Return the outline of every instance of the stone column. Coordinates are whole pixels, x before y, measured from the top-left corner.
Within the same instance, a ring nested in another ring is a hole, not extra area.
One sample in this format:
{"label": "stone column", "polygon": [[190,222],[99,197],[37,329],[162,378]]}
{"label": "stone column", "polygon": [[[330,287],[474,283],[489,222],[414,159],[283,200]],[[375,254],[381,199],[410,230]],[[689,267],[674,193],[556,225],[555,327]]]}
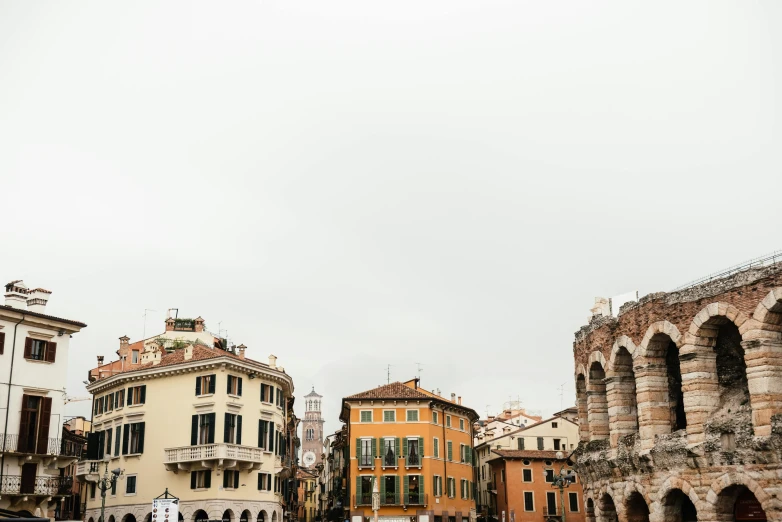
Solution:
{"label": "stone column", "polygon": [[671,430],[671,415],[668,396],[668,385],[667,372],[664,359],[655,358],[653,362],[645,361],[639,366],[635,367],[637,394],[639,433],[642,449],[649,449],[654,446],[655,436],[669,434]]}
{"label": "stone column", "polygon": [[611,446],[616,448],[619,438],[635,433],[638,428],[638,421],[636,403],[636,391],[634,377],[632,372],[627,373],[623,372],[606,378],[607,399]]}
{"label": "stone column", "polygon": [[683,398],[687,424],[687,441],[689,445],[701,443],[705,440],[704,426],[707,419],[718,407],[720,398],[716,361],[716,354],[713,348],[713,338],[707,337],[697,337],[697,344],[686,344],[680,350],[680,357],[682,377]]}
{"label": "stone column", "polygon": [[580,440],[589,442],[590,438],[588,416],[588,404],[585,380],[583,375],[578,375],[576,382],[576,387],[577,403],[579,422],[579,430]]}
{"label": "stone column", "polygon": [[745,359],[747,366],[747,375],[752,411],[752,418],[755,435],[766,436],[771,434],[771,416],[782,411],[782,340],[761,338],[741,342],[745,352]]}
{"label": "stone column", "polygon": [[590,432],[590,440],[601,440],[609,438],[609,424],[605,382],[605,378],[591,378],[587,390],[588,414],[588,420]]}

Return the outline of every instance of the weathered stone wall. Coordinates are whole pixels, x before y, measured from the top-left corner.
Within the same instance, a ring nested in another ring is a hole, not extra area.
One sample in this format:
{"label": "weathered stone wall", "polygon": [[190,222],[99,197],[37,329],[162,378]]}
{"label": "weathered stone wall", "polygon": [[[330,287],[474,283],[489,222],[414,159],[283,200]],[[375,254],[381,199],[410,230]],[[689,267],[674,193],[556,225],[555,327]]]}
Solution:
{"label": "weathered stone wall", "polygon": [[737,495],[748,490],[759,500],[769,520],[782,520],[782,414],[782,353],[782,263],[741,272],[729,277],[676,292],[651,294],[622,308],[617,318],[599,316],[575,334],[574,357],[582,441],[575,456],[585,491],[585,509],[592,520],[624,520],[682,521],[681,513],[697,510],[697,520],[733,520],[733,508]]}

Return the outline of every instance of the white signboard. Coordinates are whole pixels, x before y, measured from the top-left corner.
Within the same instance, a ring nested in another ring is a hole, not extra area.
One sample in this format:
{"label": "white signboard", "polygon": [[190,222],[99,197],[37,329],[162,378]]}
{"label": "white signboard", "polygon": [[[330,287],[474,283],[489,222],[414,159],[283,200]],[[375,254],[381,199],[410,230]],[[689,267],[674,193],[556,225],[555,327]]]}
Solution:
{"label": "white signboard", "polygon": [[178,522],[179,518],[178,499],[166,499],[162,498],[153,500],[153,505],[151,522]]}

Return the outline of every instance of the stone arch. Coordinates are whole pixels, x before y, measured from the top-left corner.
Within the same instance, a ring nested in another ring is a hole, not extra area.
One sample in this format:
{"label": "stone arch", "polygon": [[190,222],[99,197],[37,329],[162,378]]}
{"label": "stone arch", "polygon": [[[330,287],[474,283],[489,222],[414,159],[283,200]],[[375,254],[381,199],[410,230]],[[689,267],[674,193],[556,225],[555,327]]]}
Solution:
{"label": "stone arch", "polygon": [[733,416],[746,417],[747,425],[752,423],[746,359],[743,344],[743,337],[750,323],[747,316],[732,305],[722,302],[716,302],[708,305],[698,312],[690,325],[682,352],[687,357],[682,369],[684,386],[690,391],[684,400],[688,418],[693,417],[687,428],[689,443],[696,443],[705,440],[705,423],[709,417],[730,411]]}
{"label": "stone arch", "polygon": [[636,350],[635,346],[627,336],[621,336],[614,344],[608,364],[606,375],[606,387],[611,446],[616,447],[620,438],[639,432],[635,375],[633,368],[633,355]]}
{"label": "stone arch", "polygon": [[706,501],[709,506],[715,513],[719,514],[726,510],[727,504],[730,499],[727,494],[734,493],[741,488],[745,488],[753,494],[764,510],[769,520],[777,520],[772,516],[779,513],[780,508],[782,508],[782,502],[771,497],[756,481],[742,473],[736,472],[728,472],[716,479],[712,484],[706,496]]}
{"label": "stone arch", "polygon": [[650,509],[644,494],[637,489],[633,488],[629,488],[629,492],[625,495],[624,506],[624,519],[628,522],[649,522]]}
{"label": "stone arch", "polygon": [[148,512],[145,516],[143,520],[145,521],[143,522],[151,522],[152,518],[152,513],[150,512]]}
{"label": "stone arch", "polygon": [[584,502],[585,518],[585,522],[596,522],[595,513],[595,502],[591,497],[587,497]]}
{"label": "stone arch", "polygon": [[89,517],[88,522],[95,522],[93,517]]}
{"label": "stone arch", "polygon": [[[591,367],[594,362],[598,362],[605,372],[605,370],[608,367],[607,362],[602,352],[595,350],[590,355],[588,359],[587,366],[586,364],[587,369]],[[586,384],[589,384],[588,379]],[[588,378],[588,371],[587,376]]]}
{"label": "stone arch", "polygon": [[277,512],[275,509],[272,513],[272,517],[271,522],[276,522],[278,521],[278,517]]}
{"label": "stone arch", "polygon": [[127,513],[122,517],[121,522],[136,522],[136,518],[133,514],[129,513]]}
{"label": "stone arch", "polygon": [[757,306],[750,321],[752,325],[746,332],[742,346],[744,347],[747,364],[747,372],[752,410],[752,421],[755,435],[766,436],[771,435],[771,416],[782,411],[782,394],[778,391],[782,389],[782,366],[775,355],[782,347],[782,286],[771,290]]}
{"label": "stone arch", "polygon": [[258,522],[269,522],[268,513],[264,510],[260,510],[258,514],[257,521]]}
{"label": "stone arch", "polygon": [[201,509],[197,510],[193,513],[192,522],[204,522],[209,520],[209,516],[206,511],[202,510],[204,509]]}
{"label": "stone arch", "polygon": [[107,521],[110,522],[115,522],[115,518],[113,514],[112,514],[108,517]]}
{"label": "stone arch", "polygon": [[586,382],[587,398],[587,416],[589,427],[590,440],[603,440],[609,438],[609,425],[607,395],[606,388],[605,359],[600,352],[593,352],[589,359],[589,368]]}
{"label": "stone arch", "polygon": [[635,352],[633,364],[636,380],[636,388],[639,423],[639,432],[642,448],[647,449],[653,447],[655,436],[666,435],[683,428],[687,425],[679,358],[679,345],[683,339],[678,329],[668,321],[657,321],[648,327],[643,339]]}
{"label": "stone arch", "polygon": [[580,364],[577,370],[575,379],[576,381],[576,405],[578,410],[579,422],[579,430],[580,440],[589,442],[588,407],[586,381],[586,370],[582,364]]}
{"label": "stone arch", "polygon": [[597,503],[596,510],[595,508],[597,522],[617,522],[618,520],[617,507],[612,496],[609,492],[601,490]]}
{"label": "stone arch", "polygon": [[756,335],[778,340],[782,340],[782,287],[778,287],[771,290],[757,306],[752,316],[753,324],[752,326],[759,331]]}
{"label": "stone arch", "polygon": [[239,522],[252,522],[252,515],[250,511],[251,510],[246,509],[241,512],[239,519]]}
{"label": "stone arch", "polygon": [[235,514],[232,509],[228,508],[223,512],[222,517],[222,522],[235,522],[236,518],[235,519]]}

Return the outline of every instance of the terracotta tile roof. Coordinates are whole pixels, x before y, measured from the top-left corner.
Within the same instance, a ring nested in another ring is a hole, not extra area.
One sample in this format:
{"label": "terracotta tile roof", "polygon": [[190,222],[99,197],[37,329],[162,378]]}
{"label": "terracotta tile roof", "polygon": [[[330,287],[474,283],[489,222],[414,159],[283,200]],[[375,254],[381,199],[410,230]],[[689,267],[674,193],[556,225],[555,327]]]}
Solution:
{"label": "terracotta tile roof", "polygon": [[81,327],[82,328],[87,327],[87,324],[79,321],[61,318],[53,316],[12,307],[13,306],[0,305],[0,309],[14,312],[20,314],[52,320]]}
{"label": "terracotta tile roof", "polygon": [[556,460],[557,451],[533,450],[492,450],[492,452],[504,458],[517,459],[545,459]]}
{"label": "terracotta tile roof", "polygon": [[346,397],[345,400],[362,399],[429,399],[434,398],[429,395],[415,389],[409,387],[400,382],[395,382],[389,384],[350,396]]}

